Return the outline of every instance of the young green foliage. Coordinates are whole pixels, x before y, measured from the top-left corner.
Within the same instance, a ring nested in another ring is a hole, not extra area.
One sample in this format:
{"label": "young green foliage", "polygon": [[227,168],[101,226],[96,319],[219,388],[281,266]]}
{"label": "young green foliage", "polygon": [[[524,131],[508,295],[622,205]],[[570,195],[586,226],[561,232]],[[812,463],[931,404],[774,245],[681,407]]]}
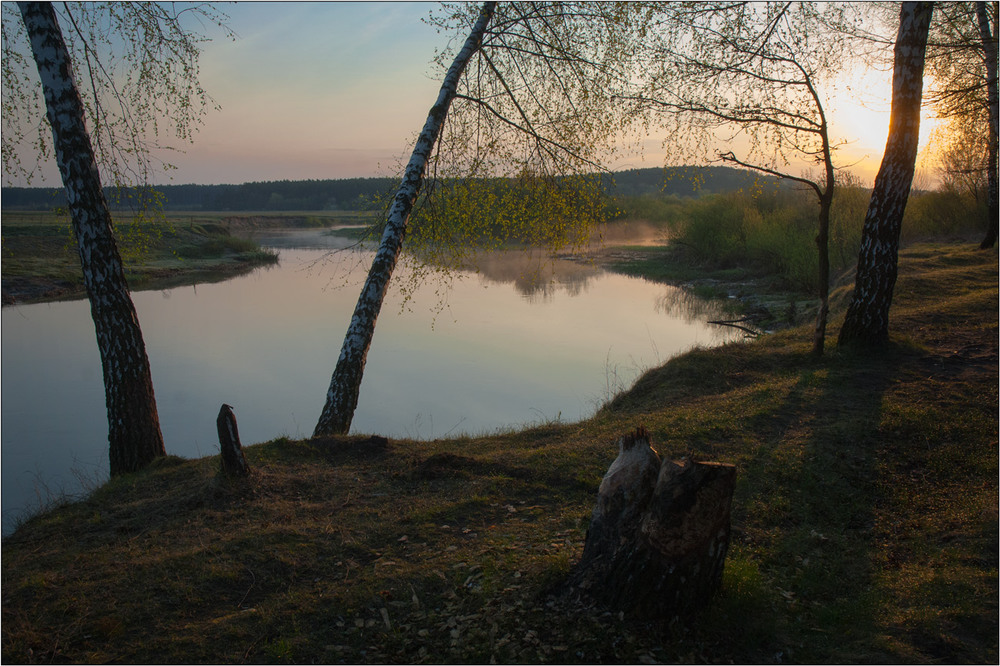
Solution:
{"label": "young green foliage", "polygon": [[[823,353],[829,294],[829,225],[835,185],[834,149],[827,117],[825,91],[843,67],[844,33],[827,28],[845,22],[848,16],[843,6],[763,2],[759,4],[669,5],[660,8],[654,18],[649,48],[650,69],[637,93],[628,98],[637,110],[668,131],[665,143],[675,149],[674,160],[715,159],[802,184],[815,193],[819,205],[816,241],[818,254],[816,286],[820,304],[813,341],[813,353]],[[820,175],[793,173],[796,161],[819,167]]]}
{"label": "young green foliage", "polygon": [[[607,209],[599,203],[602,165],[613,158],[627,118],[614,96],[624,90],[634,65],[633,46],[644,30],[638,8],[610,3],[503,3],[462,79],[430,169],[436,182],[413,220],[410,246],[441,260],[448,256],[450,264],[472,249],[494,249],[509,243],[543,247],[552,251],[587,243],[596,224],[606,219]],[[445,5],[429,21],[447,31],[468,22],[469,5]]]}
{"label": "young green foliage", "polygon": [[[445,270],[457,266],[473,246],[494,247],[512,240],[556,248],[584,242],[595,221],[601,220],[605,207],[593,205],[600,195],[599,180],[586,174],[599,170],[602,151],[616,131],[617,106],[609,103],[628,71],[630,38],[635,22],[627,19],[631,10],[617,5],[545,3],[485,3],[481,6],[467,5],[447,6],[431,23],[466,36],[457,52],[443,52],[438,59],[448,65],[439,94],[418,138],[399,187],[387,209],[381,240],[346,335],[314,435],[347,433],[357,405],[363,371],[379,311],[406,236],[411,256],[432,261]],[[425,176],[433,185],[424,189]]]}
{"label": "young green foliage", "polygon": [[[219,108],[199,82],[199,57],[206,24],[230,37],[235,35],[225,26],[226,16],[208,4],[178,6],[159,3],[98,3],[68,2],[55,6],[79,86],[100,170],[107,185],[118,187],[149,183],[156,168],[172,169],[153,152],[173,149],[165,143],[169,137],[190,144],[207,111]],[[53,157],[49,129],[44,125],[45,108],[22,22],[13,3],[4,3],[2,10],[3,135],[2,156],[4,175],[30,182],[40,174],[41,165]],[[147,192],[121,192],[124,201],[134,197],[137,208],[144,207]]]}

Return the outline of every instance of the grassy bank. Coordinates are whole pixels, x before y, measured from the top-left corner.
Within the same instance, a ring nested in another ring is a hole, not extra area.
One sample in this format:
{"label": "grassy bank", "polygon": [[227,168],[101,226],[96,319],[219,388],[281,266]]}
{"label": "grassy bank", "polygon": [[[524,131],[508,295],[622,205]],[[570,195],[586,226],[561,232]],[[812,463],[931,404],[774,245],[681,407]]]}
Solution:
{"label": "grassy bank", "polygon": [[[126,215],[117,220],[117,237],[130,287],[134,290],[161,289],[182,285],[223,280],[277,260],[277,255],[260,247],[248,234],[257,229],[277,227],[327,227],[340,224],[360,224],[369,218],[368,213],[328,212],[283,214],[271,213],[199,213],[170,213],[168,218],[137,222]],[[3,294],[4,304],[82,297],[84,290],[77,252],[68,217],[50,212],[4,212],[2,228]]]}
{"label": "grassy bank", "polygon": [[[486,437],[388,443],[363,437],[269,442],[246,448],[253,475],[245,484],[218,478],[218,458],[161,460],[147,471],[114,479],[88,498],[32,518],[2,543],[3,649],[4,661],[333,663],[622,662],[997,662],[997,479],[998,323],[997,256],[962,245],[919,245],[902,252],[889,348],[872,356],[831,350],[820,360],[809,355],[809,327],[793,328],[752,342],[690,352],[648,372],[590,420]],[[739,468],[731,542],[722,591],[691,627],[661,627],[568,602],[551,592],[579,557],[599,481],[615,455],[614,438],[639,424],[647,426],[660,453],[731,462]]]}

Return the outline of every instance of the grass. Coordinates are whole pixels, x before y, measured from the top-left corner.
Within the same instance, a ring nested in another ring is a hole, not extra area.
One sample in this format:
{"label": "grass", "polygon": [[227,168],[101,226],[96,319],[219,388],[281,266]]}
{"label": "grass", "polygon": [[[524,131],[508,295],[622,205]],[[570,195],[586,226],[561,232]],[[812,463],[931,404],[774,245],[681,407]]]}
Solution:
{"label": "grass", "polygon": [[[243,483],[220,478],[218,457],[159,460],[146,471],[113,479],[86,499],[33,517],[2,543],[2,658],[9,662],[138,662],[363,663],[832,662],[997,662],[997,510],[998,298],[996,253],[946,244],[918,246],[902,252],[889,347],[875,355],[829,349],[821,359],[811,357],[809,327],[792,328],[750,342],[692,351],[650,371],[587,422],[546,424],[520,432],[432,441],[370,440],[363,436],[295,441],[286,438],[246,447],[253,477]],[[721,592],[689,626],[661,626],[568,601],[557,588],[578,558],[601,477],[614,457],[614,439],[641,422],[662,454],[732,462],[738,469],[732,539]]]}
{"label": "grass", "polygon": [[[232,221],[222,216],[199,214],[197,215],[171,214],[169,219],[136,223],[126,215],[117,221],[117,239],[130,287],[134,290],[159,289],[186,284],[221,280],[278,260],[275,253],[261,248],[255,241],[230,233]],[[5,304],[80,297],[85,294],[76,246],[68,216],[48,212],[5,212],[3,216],[3,291]],[[235,230],[243,223],[243,218],[237,218]]]}

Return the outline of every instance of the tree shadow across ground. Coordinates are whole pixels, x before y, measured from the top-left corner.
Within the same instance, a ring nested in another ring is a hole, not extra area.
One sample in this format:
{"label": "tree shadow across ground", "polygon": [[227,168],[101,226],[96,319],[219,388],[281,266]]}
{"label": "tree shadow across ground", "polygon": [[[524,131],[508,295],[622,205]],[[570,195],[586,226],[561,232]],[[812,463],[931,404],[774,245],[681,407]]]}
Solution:
{"label": "tree shadow across ground", "polygon": [[913,351],[898,348],[871,358],[832,353],[823,359],[807,361],[772,411],[753,416],[746,425],[761,443],[741,471],[744,478],[734,499],[734,521],[742,528],[733,552],[753,557],[764,573],[775,572],[771,602],[781,607],[774,629],[772,651],[776,660],[813,661],[828,653],[833,642],[841,653],[862,661],[878,657],[871,653],[872,635],[855,635],[859,626],[876,631],[876,600],[872,587],[875,540],[876,506],[879,502],[877,477],[879,429],[884,393],[897,376],[897,369]]}

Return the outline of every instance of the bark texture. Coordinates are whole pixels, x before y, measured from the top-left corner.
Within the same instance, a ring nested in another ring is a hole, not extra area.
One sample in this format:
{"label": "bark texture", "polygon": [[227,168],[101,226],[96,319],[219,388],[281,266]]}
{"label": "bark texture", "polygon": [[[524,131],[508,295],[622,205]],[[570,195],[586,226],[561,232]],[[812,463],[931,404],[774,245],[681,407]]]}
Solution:
{"label": "bark texture", "polygon": [[345,434],[349,431],[357,405],[363,373],[375,326],[391,276],[398,259],[410,214],[421,189],[427,164],[457,90],[458,84],[468,62],[481,46],[483,36],[495,10],[496,2],[486,2],[483,6],[476,24],[447,72],[436,101],[419,136],[388,214],[386,226],[377,252],[355,308],[328,391],[325,405],[314,431],[314,436]]}
{"label": "bark texture", "polygon": [[[987,208],[990,219],[987,233],[980,245],[980,249],[988,249],[996,244],[1000,222],[1000,184],[998,180],[998,132],[1000,128],[1000,101],[998,97],[998,54],[997,31],[999,8],[997,2],[989,3],[989,9],[986,2],[976,2],[976,8],[978,25],[983,44],[987,77],[988,118],[989,126],[988,139],[989,143],[988,150],[989,167],[987,173],[988,192],[987,199]],[[988,13],[990,8],[993,13],[993,31],[991,35],[989,16]]]}
{"label": "bark texture", "polygon": [[925,2],[904,2],[901,7],[900,24],[894,50],[893,88],[888,139],[880,169],[876,177],[864,224],[853,295],[838,340],[838,345],[877,346],[888,342],[888,320],[896,278],[901,223],[913,178],[918,144],[925,55],[933,4]]}
{"label": "bark texture", "polygon": [[120,256],[113,236],[111,216],[103,193],[95,156],[85,123],[84,108],[74,80],[70,58],[51,3],[18,3],[43,87],[48,119],[53,131],[55,153],[66,193],[102,362],[109,427],[110,473],[114,475],[139,469],[165,453],[154,396],[148,360],[136,312],[129,293]]}
{"label": "bark texture", "polygon": [[570,578],[570,586],[613,608],[651,619],[685,618],[705,605],[719,587],[729,540],[731,503],[735,482],[735,467],[729,464],[664,460],[651,448],[648,433],[640,428],[619,440],[619,454],[602,481],[581,559]]}
{"label": "bark texture", "polygon": [[217,418],[217,429],[219,438],[222,470],[225,474],[232,476],[246,476],[250,473],[240,441],[236,419],[231,406],[223,403]]}

